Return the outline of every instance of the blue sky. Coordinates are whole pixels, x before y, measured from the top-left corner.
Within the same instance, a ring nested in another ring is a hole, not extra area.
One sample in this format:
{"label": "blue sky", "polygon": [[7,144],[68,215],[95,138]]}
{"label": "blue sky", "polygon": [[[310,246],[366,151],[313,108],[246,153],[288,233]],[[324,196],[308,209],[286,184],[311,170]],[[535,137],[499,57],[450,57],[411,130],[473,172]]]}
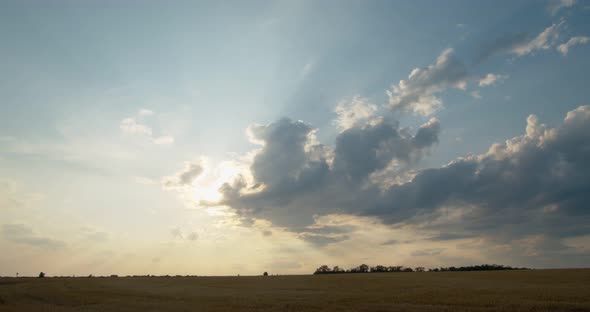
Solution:
{"label": "blue sky", "polygon": [[[587,260],[590,230],[581,222],[588,219],[587,209],[567,208],[581,198],[570,194],[589,188],[586,182],[569,185],[554,199],[548,185],[530,185],[532,197],[508,202],[492,201],[496,183],[479,190],[448,190],[452,196],[432,205],[406,199],[399,189],[409,189],[426,179],[428,168],[444,173],[449,163],[476,156],[479,167],[506,157],[523,157],[530,140],[556,143],[548,147],[538,142],[535,151],[583,157],[588,149],[561,150],[580,129],[575,118],[563,121],[569,112],[584,122],[590,92],[587,87],[590,64],[590,1],[478,1],[257,1],[243,2],[189,1],[167,2],[69,1],[3,1],[0,5],[0,163],[1,246],[15,252],[0,259],[3,274],[39,271],[39,263],[29,256],[42,254],[55,274],[82,274],[92,268],[100,272],[232,274],[269,270],[302,274],[325,262],[342,265],[364,262],[433,266],[477,263],[491,259],[504,264],[544,267],[581,265],[577,260],[563,260],[563,255],[572,253]],[[517,231],[509,224],[536,209],[560,212],[559,218],[521,223],[531,231]],[[425,226],[441,223],[440,213],[463,216],[463,225]],[[381,188],[382,201],[355,206],[373,188]],[[525,191],[531,168],[517,167],[524,175],[510,180]],[[261,250],[228,251],[245,240],[258,242]],[[363,260],[345,249],[364,245],[372,258]],[[568,234],[548,230],[557,219],[562,225],[580,229]],[[515,137],[500,156],[489,147]],[[379,235],[401,243],[366,245],[363,240],[376,241]],[[511,210],[510,220],[499,220],[489,211]],[[496,233],[483,227],[511,233],[510,238],[491,239]],[[74,264],[60,265],[74,251],[81,253]],[[455,234],[462,239],[441,241],[432,237]],[[547,202],[525,209],[539,198],[547,198]],[[589,170],[573,161],[574,172]],[[201,266],[185,261],[198,255]],[[251,259],[250,266],[237,263],[242,258]],[[417,135],[421,129],[431,137],[427,140]],[[328,198],[349,194],[332,203]],[[575,222],[568,219],[574,214],[582,217]],[[353,153],[364,148],[373,154]],[[563,134],[553,137],[549,128]],[[292,257],[304,250],[306,257]],[[245,186],[235,182],[241,176]]]}

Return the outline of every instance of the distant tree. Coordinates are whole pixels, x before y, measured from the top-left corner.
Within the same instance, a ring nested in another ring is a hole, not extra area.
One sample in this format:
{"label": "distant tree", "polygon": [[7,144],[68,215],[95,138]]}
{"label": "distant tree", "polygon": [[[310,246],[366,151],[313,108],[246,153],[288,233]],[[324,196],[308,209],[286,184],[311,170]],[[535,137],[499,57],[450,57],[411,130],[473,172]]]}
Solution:
{"label": "distant tree", "polygon": [[268,276],[268,274],[269,273],[265,272],[264,271],[263,276]]}
{"label": "distant tree", "polygon": [[374,267],[371,267],[371,272],[388,272],[388,268],[382,265],[378,265]]}
{"label": "distant tree", "polygon": [[332,270],[333,273],[344,273],[345,271],[346,270],[342,269],[338,266],[334,266],[334,268]]}
{"label": "distant tree", "polygon": [[413,269],[411,268],[405,268],[404,267],[403,272],[413,272]]}
{"label": "distant tree", "polygon": [[45,273],[44,272],[40,272],[38,276],[38,278],[44,278],[45,277]]}
{"label": "distant tree", "polygon": [[318,268],[317,268],[315,273],[318,274],[323,274],[330,273],[332,271],[327,265],[323,265]]}
{"label": "distant tree", "polygon": [[425,270],[425,268],[423,267],[416,267],[415,270],[415,272],[424,272]]}

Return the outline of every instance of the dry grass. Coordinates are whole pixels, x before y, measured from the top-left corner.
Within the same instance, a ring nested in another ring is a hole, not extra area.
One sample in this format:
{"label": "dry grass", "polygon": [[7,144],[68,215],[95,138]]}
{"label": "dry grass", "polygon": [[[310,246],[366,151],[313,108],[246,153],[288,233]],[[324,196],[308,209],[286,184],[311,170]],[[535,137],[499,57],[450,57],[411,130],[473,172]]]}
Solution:
{"label": "dry grass", "polygon": [[590,269],[562,270],[420,273],[393,273],[305,276],[153,278],[18,278],[0,278],[0,311],[590,311]]}

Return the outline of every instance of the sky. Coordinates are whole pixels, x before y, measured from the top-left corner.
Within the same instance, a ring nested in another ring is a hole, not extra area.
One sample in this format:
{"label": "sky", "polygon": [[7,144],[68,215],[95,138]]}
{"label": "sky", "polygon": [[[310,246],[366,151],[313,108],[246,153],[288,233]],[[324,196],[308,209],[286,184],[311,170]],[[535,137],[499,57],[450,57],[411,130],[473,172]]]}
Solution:
{"label": "sky", "polygon": [[590,88],[590,1],[331,1],[7,1],[0,3],[0,275],[77,275],[190,274],[195,275],[306,274],[323,264],[347,268],[367,264],[439,267],[490,263],[537,268],[580,267],[590,264]]}

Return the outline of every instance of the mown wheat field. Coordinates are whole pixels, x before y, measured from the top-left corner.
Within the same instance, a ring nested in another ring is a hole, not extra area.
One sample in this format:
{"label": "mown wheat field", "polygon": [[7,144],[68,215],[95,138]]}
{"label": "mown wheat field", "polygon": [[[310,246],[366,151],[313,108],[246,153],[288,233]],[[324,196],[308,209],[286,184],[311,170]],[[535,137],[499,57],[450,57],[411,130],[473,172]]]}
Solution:
{"label": "mown wheat field", "polygon": [[558,270],[470,272],[381,273],[334,275],[223,277],[80,278],[0,278],[0,311],[590,311],[590,269]]}

